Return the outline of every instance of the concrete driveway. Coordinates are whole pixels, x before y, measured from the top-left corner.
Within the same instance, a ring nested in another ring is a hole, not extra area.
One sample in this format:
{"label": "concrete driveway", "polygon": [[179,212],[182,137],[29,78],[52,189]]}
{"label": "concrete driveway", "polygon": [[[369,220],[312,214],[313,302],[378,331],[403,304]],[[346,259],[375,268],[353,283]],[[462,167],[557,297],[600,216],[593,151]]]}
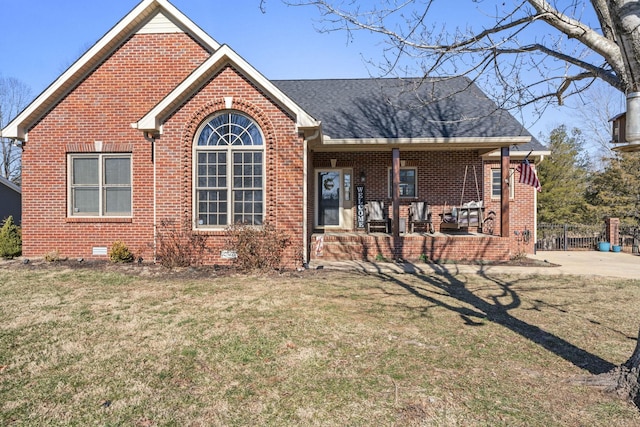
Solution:
{"label": "concrete driveway", "polygon": [[545,261],[558,266],[513,266],[491,265],[435,264],[422,264],[379,262],[363,262],[357,261],[331,262],[315,261],[311,263],[310,268],[316,268],[337,269],[363,271],[371,273],[381,272],[414,273],[476,274],[480,273],[487,274],[495,273],[499,274],[578,275],[591,275],[631,279],[640,279],[640,256],[623,253],[588,251],[544,251],[527,257],[541,261]]}
{"label": "concrete driveway", "polygon": [[534,270],[557,270],[554,272],[547,272],[553,274],[592,275],[633,279],[640,279],[640,256],[626,253],[622,253],[591,251],[541,251],[534,255],[528,257],[539,260],[545,260],[553,264],[559,265],[559,267],[545,267]]}

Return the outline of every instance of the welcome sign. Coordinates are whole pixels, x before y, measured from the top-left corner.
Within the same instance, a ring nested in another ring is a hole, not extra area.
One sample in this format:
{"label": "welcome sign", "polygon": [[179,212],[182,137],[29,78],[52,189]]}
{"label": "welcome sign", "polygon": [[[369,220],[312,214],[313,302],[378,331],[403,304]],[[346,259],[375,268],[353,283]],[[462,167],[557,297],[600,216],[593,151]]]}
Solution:
{"label": "welcome sign", "polygon": [[361,185],[356,185],[356,218],[357,228],[365,228],[365,187]]}

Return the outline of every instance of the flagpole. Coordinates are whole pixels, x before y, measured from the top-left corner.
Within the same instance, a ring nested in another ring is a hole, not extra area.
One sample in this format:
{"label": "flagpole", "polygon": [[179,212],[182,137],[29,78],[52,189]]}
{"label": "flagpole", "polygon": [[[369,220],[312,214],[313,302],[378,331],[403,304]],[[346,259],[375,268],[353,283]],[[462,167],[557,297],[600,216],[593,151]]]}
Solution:
{"label": "flagpole", "polygon": [[[533,150],[531,150],[525,157],[522,161],[521,163],[528,161],[529,156],[532,154]],[[510,179],[513,175],[515,173],[515,169],[514,168],[511,172],[510,170],[509,177],[506,179],[510,180]],[[509,180],[508,182],[510,182]]]}

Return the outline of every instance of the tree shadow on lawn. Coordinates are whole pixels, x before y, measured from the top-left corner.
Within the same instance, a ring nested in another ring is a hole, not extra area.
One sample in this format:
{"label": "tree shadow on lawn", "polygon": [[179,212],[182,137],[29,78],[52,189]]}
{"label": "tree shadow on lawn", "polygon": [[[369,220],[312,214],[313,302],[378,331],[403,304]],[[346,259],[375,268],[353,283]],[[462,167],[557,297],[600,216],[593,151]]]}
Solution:
{"label": "tree shadow on lawn", "polygon": [[[482,324],[474,319],[483,319],[500,325],[537,344],[576,366],[596,375],[606,373],[614,369],[616,365],[572,344],[560,337],[512,316],[509,312],[521,306],[521,300],[518,293],[511,288],[517,282],[507,282],[495,277],[488,276],[485,271],[479,272],[480,276],[494,283],[501,291],[500,295],[491,295],[488,300],[483,299],[467,288],[466,283],[459,279],[447,267],[434,265],[433,270],[438,275],[414,273],[414,276],[442,291],[441,297],[451,297],[468,306],[460,307],[450,305],[433,293],[414,285],[402,281],[398,275],[392,275],[380,272],[378,274],[401,287],[411,294],[434,305],[458,313],[467,326],[478,326]],[[505,299],[509,300],[507,304],[502,303]]]}

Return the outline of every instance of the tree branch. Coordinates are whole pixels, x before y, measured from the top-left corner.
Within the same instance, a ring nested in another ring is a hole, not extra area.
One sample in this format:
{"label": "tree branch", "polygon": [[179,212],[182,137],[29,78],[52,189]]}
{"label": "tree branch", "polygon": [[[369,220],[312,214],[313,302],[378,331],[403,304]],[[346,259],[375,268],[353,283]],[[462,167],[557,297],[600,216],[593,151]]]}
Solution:
{"label": "tree branch", "polygon": [[[578,13],[578,5],[588,5],[587,0],[572,3],[560,12],[550,0],[519,0],[512,6],[498,5],[495,13],[483,15],[493,20],[493,26],[480,19],[477,25],[486,25],[478,31],[467,28],[448,32],[429,22],[429,12],[435,12],[435,0],[420,2],[412,0],[380,0],[368,4],[352,1],[339,2],[332,0],[283,0],[289,4],[315,6],[322,12],[325,27],[319,30],[327,32],[346,30],[351,36],[356,30],[382,35],[389,46],[383,50],[383,60],[379,65],[383,75],[393,74],[410,75],[411,69],[399,68],[414,61],[426,77],[454,75],[464,75],[476,82],[481,77],[487,80],[483,90],[490,92],[498,104],[510,108],[553,99],[562,104],[564,99],[587,89],[595,78],[600,79],[618,90],[625,91],[627,72],[620,47],[616,41],[615,17],[610,14],[613,0],[591,0],[591,4],[602,27],[602,34],[584,23]],[[550,32],[547,36],[539,34],[540,25],[546,25]]]}
{"label": "tree branch", "polygon": [[[527,0],[536,10],[539,18],[566,35],[579,41],[590,49],[602,56],[618,74],[624,73],[625,68],[622,55],[619,47],[613,39],[613,30],[609,33],[611,40],[601,35],[588,26],[577,20],[571,18],[560,12],[545,0]],[[604,12],[605,9],[601,2],[597,5],[601,8],[596,10],[597,14]],[[609,27],[608,31],[612,29]]]}

